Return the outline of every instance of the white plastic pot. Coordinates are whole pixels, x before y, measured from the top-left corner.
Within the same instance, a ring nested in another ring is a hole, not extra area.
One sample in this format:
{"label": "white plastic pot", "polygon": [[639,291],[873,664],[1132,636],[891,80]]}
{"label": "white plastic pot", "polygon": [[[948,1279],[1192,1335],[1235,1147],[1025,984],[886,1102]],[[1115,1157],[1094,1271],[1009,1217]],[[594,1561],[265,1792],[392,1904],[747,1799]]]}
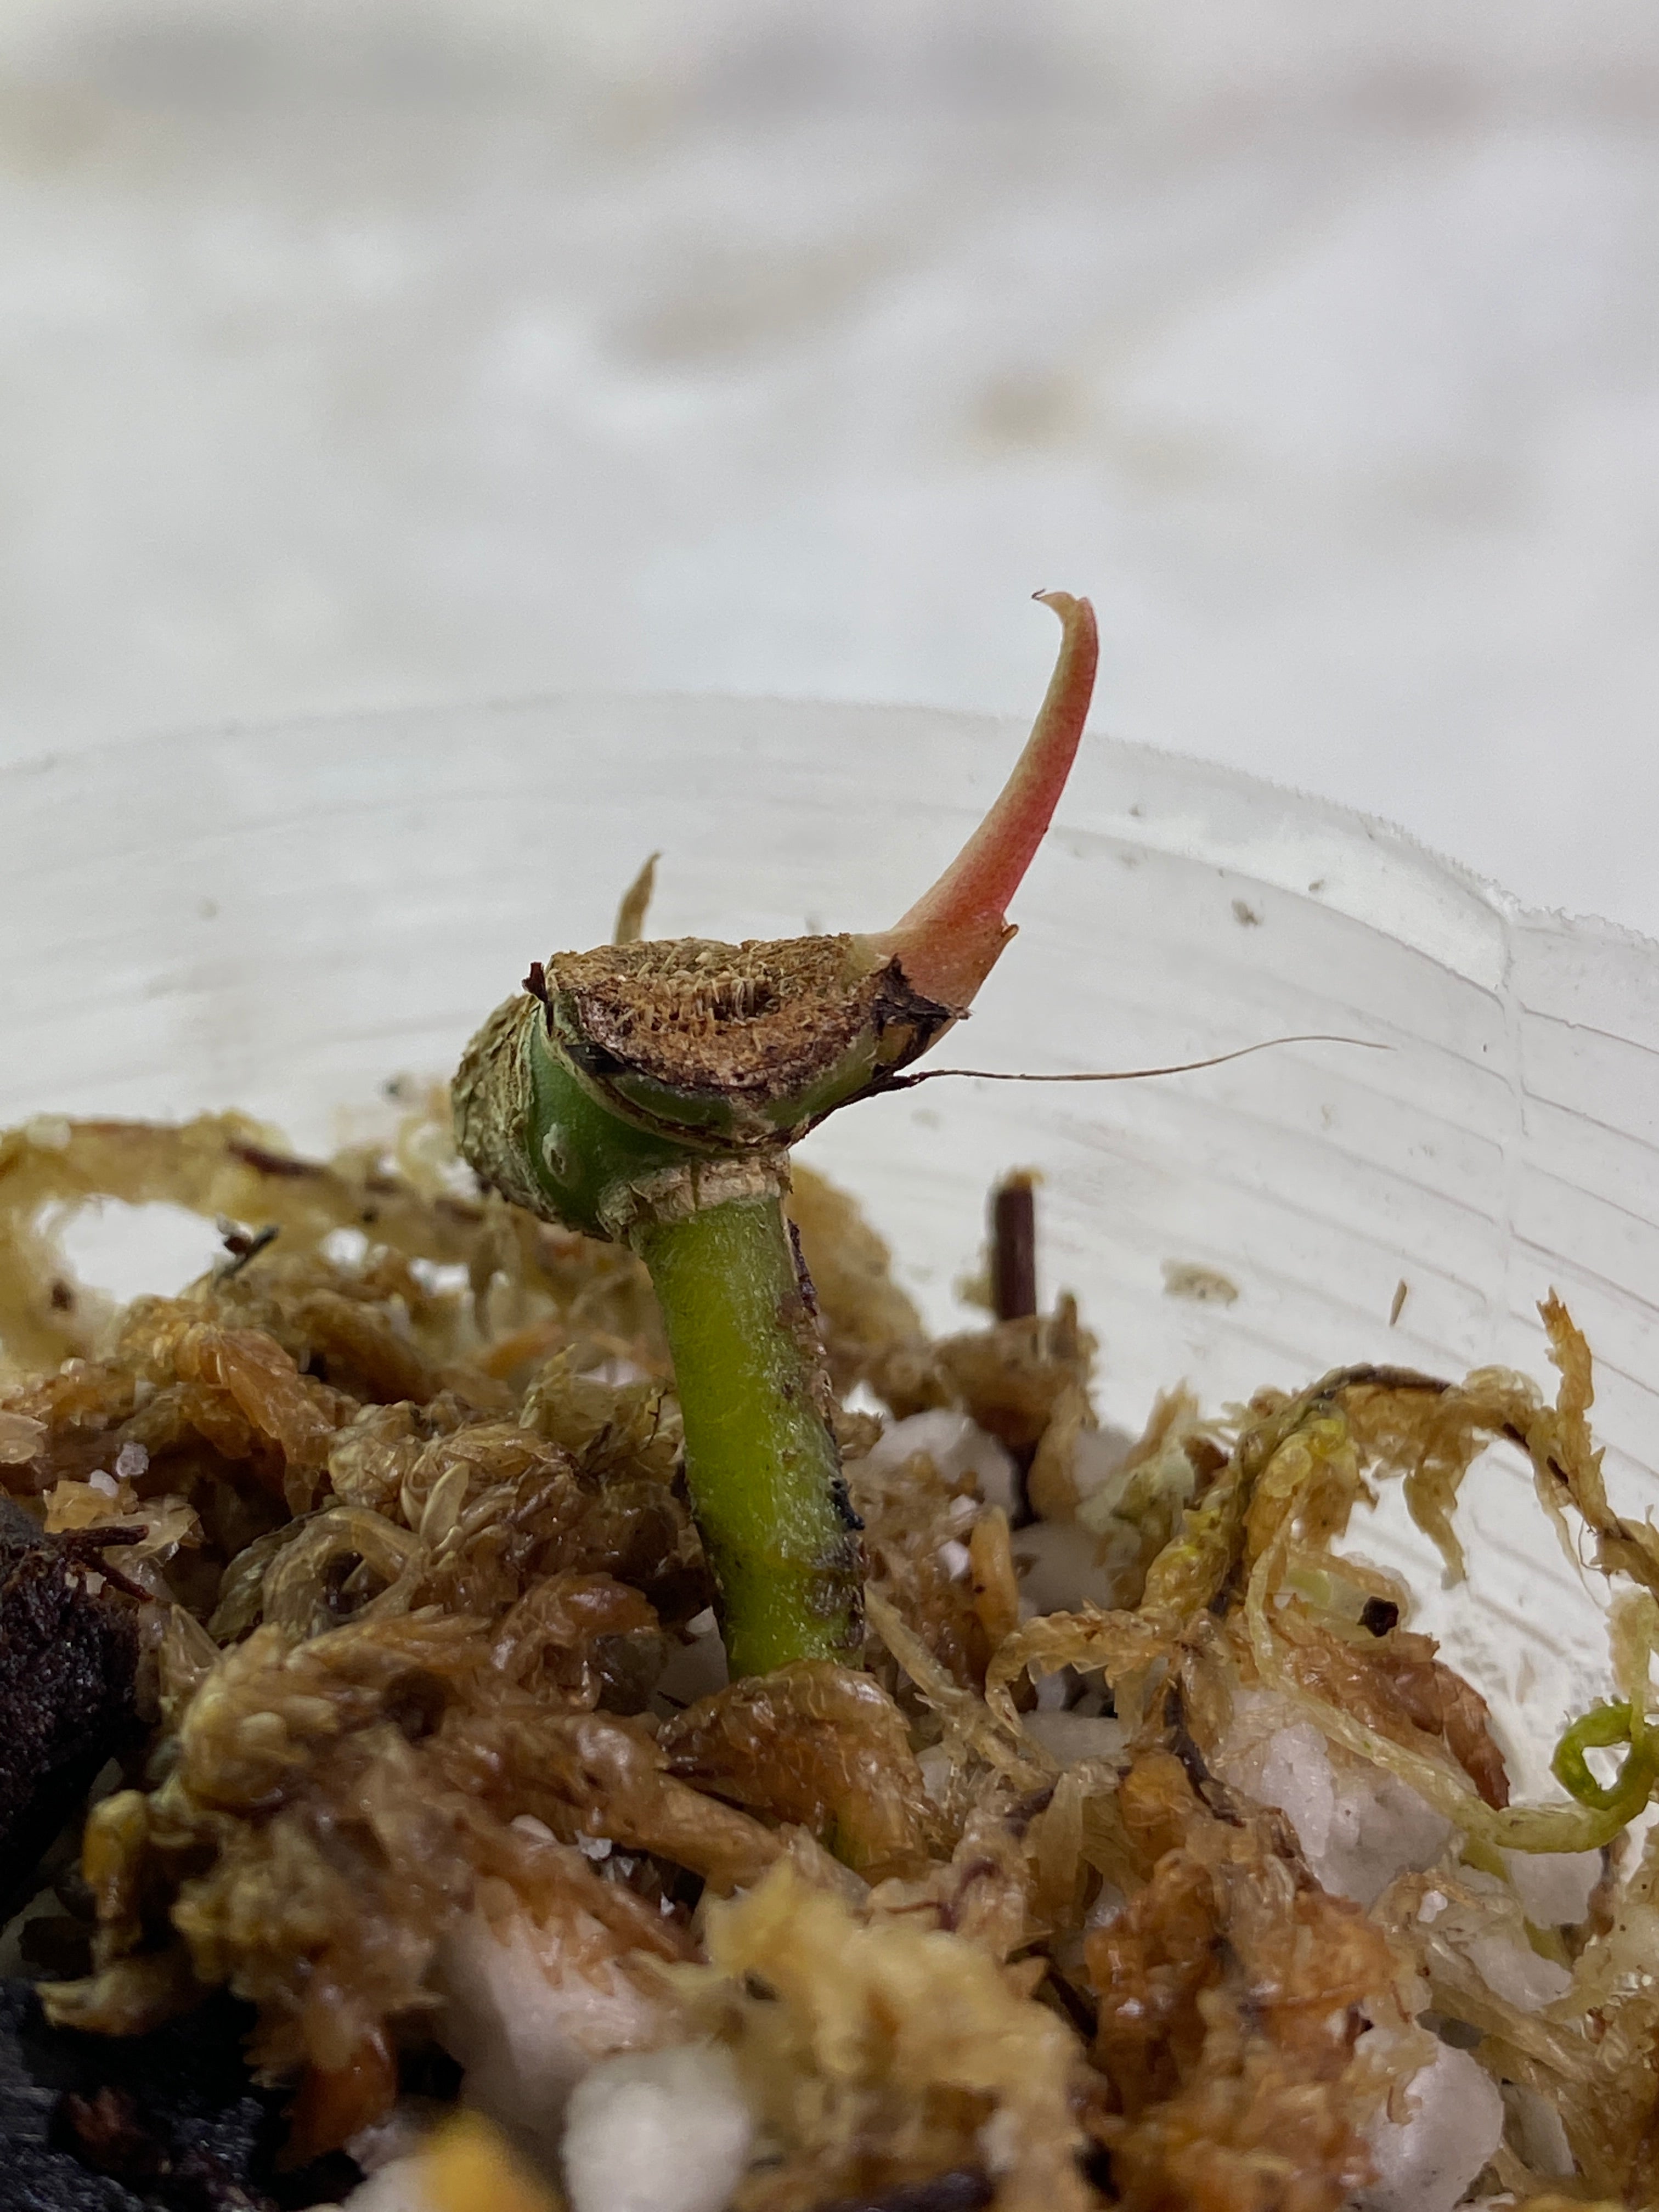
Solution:
{"label": "white plastic pot", "polygon": [[[1369,1358],[1450,1372],[1498,1361],[1547,1377],[1535,1300],[1559,1288],[1598,1354],[1599,1420],[1615,1504],[1642,1512],[1659,1488],[1659,949],[1611,928],[1533,914],[1379,823],[1235,775],[1091,737],[1049,842],[1015,907],[1022,932],[940,1064],[1049,1073],[1164,1064],[1292,1032],[1326,1031],[1376,1044],[1293,1044],[1202,1073],[1145,1083],[1039,1086],[941,1081],[847,1112],[813,1137],[805,1156],[860,1194],[934,1322],[952,1316],[954,1282],[975,1263],[988,1182],[1011,1164],[1040,1169],[1042,1282],[1075,1290],[1100,1340],[1103,1415],[1134,1428],[1156,1389],[1185,1376],[1213,1403]],[[649,851],[663,853],[652,933],[767,936],[890,922],[947,858],[1012,763],[1024,732],[1012,723],[902,708],[609,697],[394,714],[137,744],[0,773],[7,863],[0,876],[0,1113],[169,1115],[238,1103],[317,1148],[371,1112],[392,1075],[445,1076],[482,1015],[515,988],[531,957],[604,939],[619,894]],[[1595,1595],[1565,1563],[1518,1469],[1492,1460],[1466,1491],[1474,1581],[1425,1611],[1497,1705],[1534,1785],[1564,1715],[1605,1686]],[[1438,1562],[1389,1510],[1359,1540],[1437,1585]]]}

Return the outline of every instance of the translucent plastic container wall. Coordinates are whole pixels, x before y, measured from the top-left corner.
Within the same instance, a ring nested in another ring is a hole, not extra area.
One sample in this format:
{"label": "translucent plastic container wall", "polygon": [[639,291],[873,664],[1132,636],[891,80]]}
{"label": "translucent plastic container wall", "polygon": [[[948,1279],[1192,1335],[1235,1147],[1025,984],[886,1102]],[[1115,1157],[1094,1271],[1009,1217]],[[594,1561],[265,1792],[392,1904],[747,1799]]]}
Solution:
{"label": "translucent plastic container wall", "polygon": [[[1074,1289],[1099,1341],[1103,1417],[1138,1428],[1155,1389],[1186,1376],[1212,1405],[1369,1358],[1450,1372],[1496,1362],[1550,1377],[1535,1302],[1559,1288],[1598,1356],[1597,1418],[1615,1504],[1643,1512],[1659,1489],[1659,950],[1607,927],[1532,914],[1379,824],[1238,777],[1091,737],[1053,834],[1015,908],[1021,928],[973,1016],[934,1056],[943,1065],[1047,1073],[1137,1068],[1313,1030],[1357,1042],[1291,1044],[1198,1073],[1121,1085],[1021,1085],[939,1081],[846,1113],[812,1138],[804,1156],[860,1194],[933,1322],[959,1316],[953,1286],[976,1263],[988,1182],[1013,1164],[1041,1170],[1043,1290]],[[918,711],[704,700],[561,700],[227,732],[46,763],[0,775],[5,837],[0,1113],[173,1116],[235,1103],[322,1147],[398,1073],[438,1077],[535,956],[599,941],[641,860],[662,851],[651,933],[746,937],[884,925],[933,877],[1001,781],[1024,732],[1013,724]],[[1467,1492],[1474,1581],[1426,1610],[1531,1746],[1534,1776],[1564,1713],[1604,1685],[1595,1597],[1563,1558],[1518,1469],[1487,1462]],[[1388,1510],[1360,1540],[1437,1584],[1438,1564]]]}

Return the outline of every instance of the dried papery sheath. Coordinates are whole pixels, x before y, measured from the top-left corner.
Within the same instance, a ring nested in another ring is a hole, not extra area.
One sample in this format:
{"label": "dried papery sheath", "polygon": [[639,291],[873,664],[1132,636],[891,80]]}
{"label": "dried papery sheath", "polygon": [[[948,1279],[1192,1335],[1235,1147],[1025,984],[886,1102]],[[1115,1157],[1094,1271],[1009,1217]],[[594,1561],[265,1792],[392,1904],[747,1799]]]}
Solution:
{"label": "dried papery sheath", "polygon": [[674,1358],[694,1510],[714,1571],[733,1673],[762,1671],[797,1658],[854,1658],[861,1644],[861,1559],[827,1419],[830,1395],[807,1283],[783,1222],[788,1148],[823,1118],[890,1083],[960,1018],[1012,933],[1005,912],[1048,826],[1079,739],[1095,671],[1095,628],[1088,602],[1046,594],[1064,629],[1060,660],[1032,734],[1008,783],[956,861],[891,932],[767,941],[638,940],[648,878],[626,898],[614,944],[534,963],[520,995],[497,1010],[468,1048],[453,1089],[459,1150],[486,1183],[540,1217],[633,1247],[653,1275]]}

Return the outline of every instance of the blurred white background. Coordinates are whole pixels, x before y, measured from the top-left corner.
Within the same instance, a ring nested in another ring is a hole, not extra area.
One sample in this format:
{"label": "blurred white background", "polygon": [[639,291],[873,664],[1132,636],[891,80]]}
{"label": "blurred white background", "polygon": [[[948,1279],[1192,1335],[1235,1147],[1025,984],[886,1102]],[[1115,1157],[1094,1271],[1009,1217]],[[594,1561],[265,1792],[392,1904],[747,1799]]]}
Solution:
{"label": "blurred white background", "polygon": [[599,686],[890,699],[1025,712],[1038,696],[1054,638],[1025,595],[1054,584],[1094,594],[1106,640],[1099,719],[1117,735],[1234,764],[1385,815],[1535,902],[1607,914],[1659,935],[1659,11],[1647,0],[12,0],[0,24],[0,757],[216,720]]}

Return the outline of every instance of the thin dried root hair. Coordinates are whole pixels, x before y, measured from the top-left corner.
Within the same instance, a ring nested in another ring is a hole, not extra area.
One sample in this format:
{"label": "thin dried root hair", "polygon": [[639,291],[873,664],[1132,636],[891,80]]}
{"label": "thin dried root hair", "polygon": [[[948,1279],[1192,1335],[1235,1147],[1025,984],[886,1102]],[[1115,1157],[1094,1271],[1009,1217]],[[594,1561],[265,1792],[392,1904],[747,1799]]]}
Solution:
{"label": "thin dried root hair", "polygon": [[959,1068],[937,1068],[896,1076],[881,1085],[886,1091],[906,1089],[934,1079],[956,1078],[989,1081],[1051,1084],[1121,1082],[1152,1079],[1200,1071],[1280,1047],[1303,1043],[1330,1043],[1388,1052],[1395,1048],[1383,1042],[1325,1033],[1304,1033],[1266,1039],[1208,1057],[1186,1062],[1119,1071],[1064,1073],[1030,1073]]}

